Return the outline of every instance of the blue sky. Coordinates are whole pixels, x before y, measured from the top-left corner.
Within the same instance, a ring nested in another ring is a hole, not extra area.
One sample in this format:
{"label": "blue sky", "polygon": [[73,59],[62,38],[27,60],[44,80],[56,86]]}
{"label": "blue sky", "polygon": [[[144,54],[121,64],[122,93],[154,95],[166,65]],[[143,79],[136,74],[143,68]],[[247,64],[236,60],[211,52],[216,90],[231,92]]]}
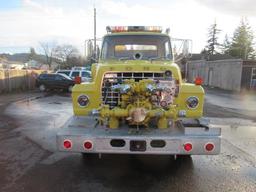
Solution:
{"label": "blue sky", "polygon": [[12,9],[19,8],[21,5],[21,0],[0,0],[1,4],[0,9],[3,9],[1,10],[6,9],[6,10],[8,9]]}
{"label": "blue sky", "polygon": [[105,34],[105,27],[108,25],[159,25],[164,27],[170,27],[172,36],[179,38],[187,38],[193,40],[193,52],[199,52],[205,45],[207,38],[207,28],[216,20],[219,27],[222,31],[220,35],[220,42],[227,33],[230,37],[240,21],[241,17],[247,17],[254,31],[256,31],[256,14],[255,9],[256,5],[256,1],[252,0],[156,0],[60,0],[0,0],[0,21],[1,25],[0,36],[0,52],[9,52],[11,53],[28,51],[31,46],[35,47],[40,52],[39,42],[55,42],[56,44],[69,43],[75,45],[83,52],[83,44],[85,39],[92,38],[93,32],[93,6],[95,3],[97,10],[97,35],[100,37]]}

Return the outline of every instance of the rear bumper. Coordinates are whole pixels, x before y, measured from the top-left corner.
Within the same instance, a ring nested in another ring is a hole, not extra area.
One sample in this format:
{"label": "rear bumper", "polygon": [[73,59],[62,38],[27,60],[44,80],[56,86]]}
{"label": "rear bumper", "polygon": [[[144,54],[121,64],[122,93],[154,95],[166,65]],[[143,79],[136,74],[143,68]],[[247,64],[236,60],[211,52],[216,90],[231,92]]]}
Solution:
{"label": "rear bumper", "polygon": [[[134,129],[121,128],[114,130],[99,126],[95,128],[92,119],[85,117],[72,117],[57,135],[57,146],[60,151],[90,153],[107,153],[130,154],[174,154],[207,155],[215,155],[220,153],[221,135],[221,129],[218,128],[190,127],[179,127],[169,128],[165,130],[155,129],[142,129],[138,131]],[[193,147],[189,152],[184,149],[184,143],[191,143]],[[90,141],[93,147],[89,150],[85,149],[84,144],[85,141]],[[207,151],[205,147],[207,143],[212,143],[214,147],[213,151]],[[66,149],[62,143],[67,140],[72,143],[71,148]],[[139,144],[143,142],[143,146],[134,149],[134,142],[136,146],[137,140]],[[159,143],[159,142],[165,145],[155,145],[152,143]],[[113,139],[118,145],[113,146]]]}

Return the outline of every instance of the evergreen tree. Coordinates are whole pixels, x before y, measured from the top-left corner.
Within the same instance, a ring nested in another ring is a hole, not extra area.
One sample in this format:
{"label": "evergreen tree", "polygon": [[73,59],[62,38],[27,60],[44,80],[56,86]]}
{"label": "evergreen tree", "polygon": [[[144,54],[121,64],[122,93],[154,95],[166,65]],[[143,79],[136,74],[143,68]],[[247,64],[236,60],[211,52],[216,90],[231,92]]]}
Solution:
{"label": "evergreen tree", "polygon": [[240,24],[236,29],[234,33],[230,47],[228,50],[228,51],[231,56],[238,57],[242,59],[253,59],[255,56],[255,51],[253,47],[253,45],[254,35],[248,22],[246,19],[242,19]]}
{"label": "evergreen tree", "polygon": [[207,55],[208,52],[205,47],[203,50],[201,50],[200,54],[205,55]]}
{"label": "evergreen tree", "polygon": [[218,35],[221,31],[221,30],[217,28],[217,25],[216,20],[213,25],[212,24],[208,30],[208,35],[207,46],[205,48],[207,52],[208,55],[212,55],[217,53],[217,48],[221,45],[218,42]]}
{"label": "evergreen tree", "polygon": [[222,54],[229,54],[230,45],[231,45],[228,35],[226,33],[223,44],[222,45]]}

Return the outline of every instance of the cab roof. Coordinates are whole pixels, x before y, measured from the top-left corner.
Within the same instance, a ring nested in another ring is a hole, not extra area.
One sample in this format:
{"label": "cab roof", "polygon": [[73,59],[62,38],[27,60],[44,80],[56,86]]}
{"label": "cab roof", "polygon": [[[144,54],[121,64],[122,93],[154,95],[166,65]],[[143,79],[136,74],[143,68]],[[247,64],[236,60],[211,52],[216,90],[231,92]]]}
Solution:
{"label": "cab roof", "polygon": [[124,32],[110,33],[105,35],[104,37],[113,36],[120,36],[135,35],[151,35],[160,36],[164,36],[169,37],[169,35],[164,33],[154,32],[143,32],[139,31],[141,32]]}

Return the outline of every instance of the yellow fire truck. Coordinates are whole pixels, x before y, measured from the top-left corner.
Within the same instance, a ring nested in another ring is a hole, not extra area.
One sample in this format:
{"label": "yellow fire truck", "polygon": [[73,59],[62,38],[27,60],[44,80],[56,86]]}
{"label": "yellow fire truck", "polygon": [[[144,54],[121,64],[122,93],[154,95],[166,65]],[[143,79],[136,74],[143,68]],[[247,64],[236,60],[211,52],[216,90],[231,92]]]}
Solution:
{"label": "yellow fire truck", "polygon": [[204,90],[201,85],[201,79],[197,79],[195,84],[185,83],[182,79],[180,70],[177,64],[174,63],[172,49],[171,40],[168,34],[162,32],[161,27],[153,26],[108,26],[107,33],[103,38],[101,50],[96,62],[92,66],[92,78],[90,82],[79,83],[74,86],[72,92],[72,96],[74,116],[72,116],[57,135],[57,143],[60,151],[85,153],[90,153],[149,154],[184,155],[214,155],[220,153],[221,132],[220,128],[211,128],[202,117],[203,113],[204,95]]}

